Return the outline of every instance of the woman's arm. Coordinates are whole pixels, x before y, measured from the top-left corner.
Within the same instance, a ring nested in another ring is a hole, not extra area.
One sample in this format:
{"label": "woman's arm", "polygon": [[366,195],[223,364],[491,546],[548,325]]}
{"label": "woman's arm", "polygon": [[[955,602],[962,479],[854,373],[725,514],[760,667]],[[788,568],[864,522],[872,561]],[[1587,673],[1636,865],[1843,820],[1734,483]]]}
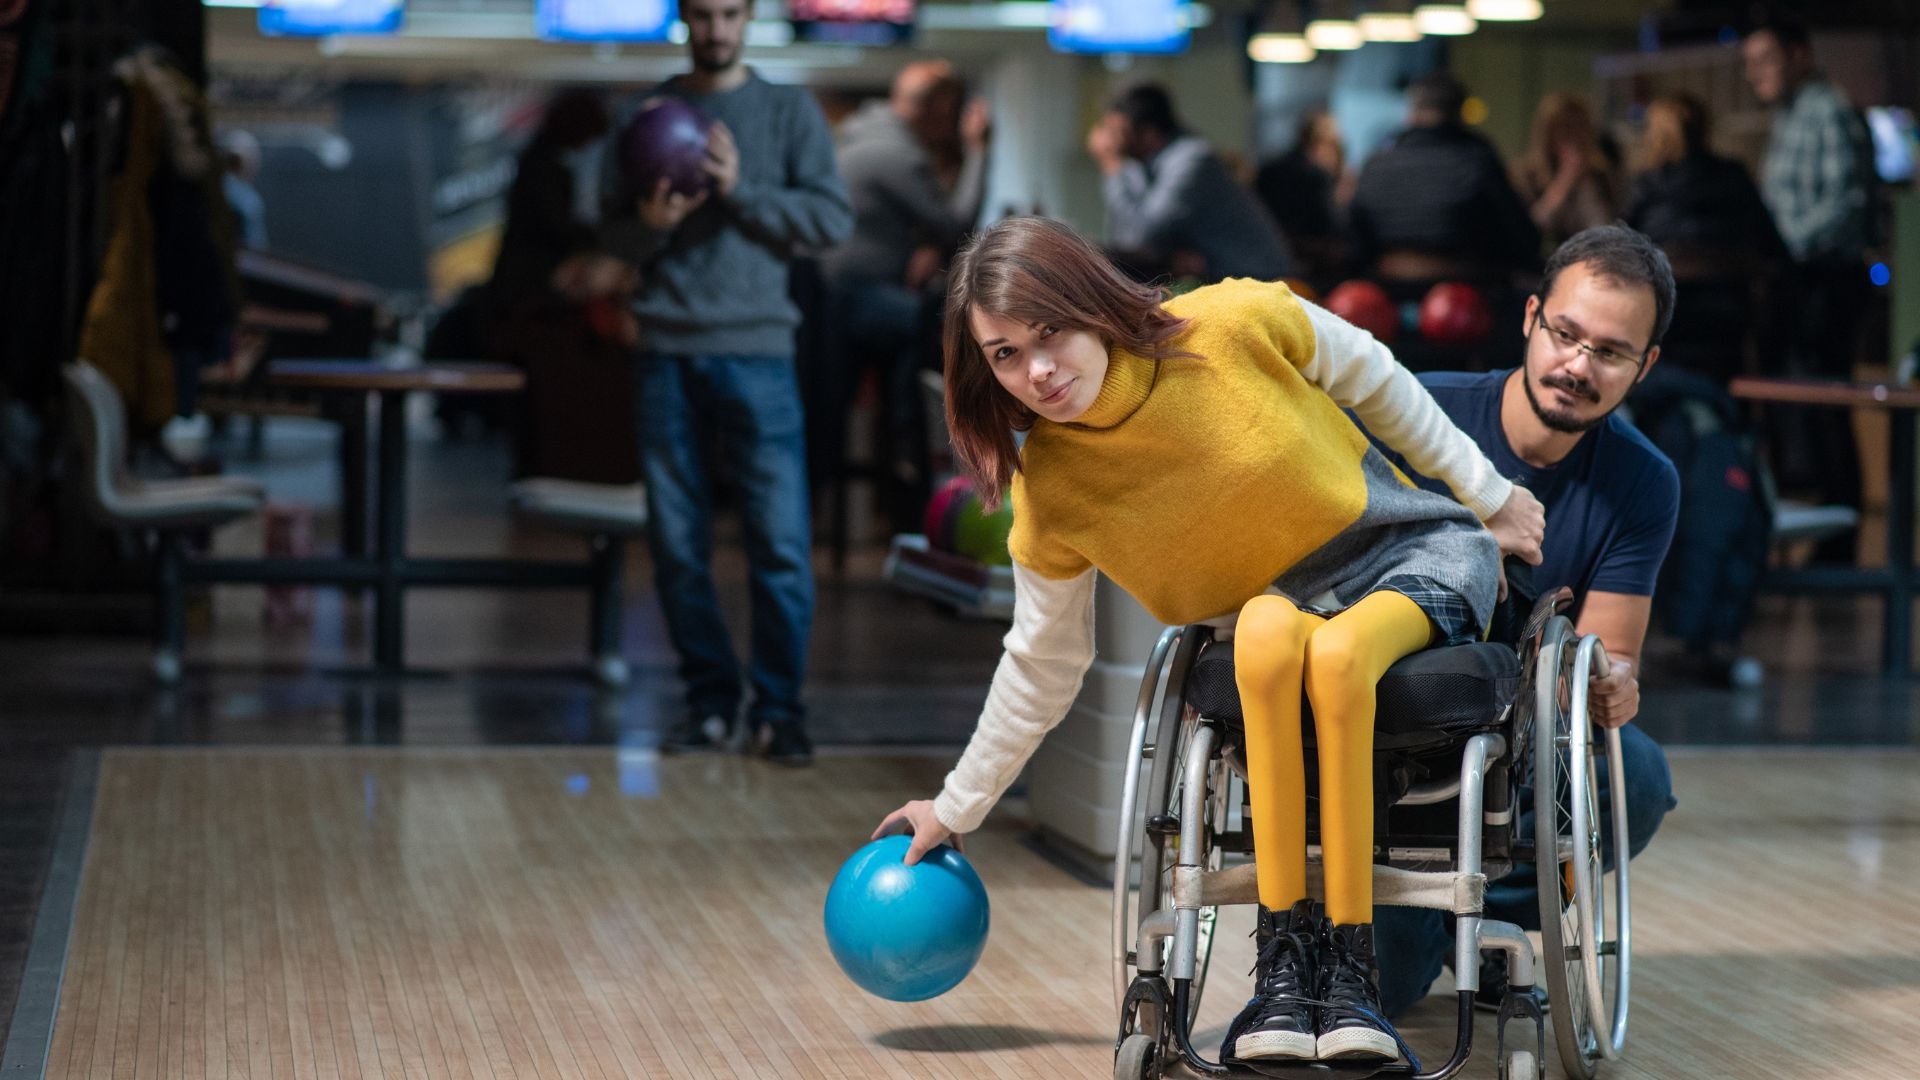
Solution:
{"label": "woman's arm", "polygon": [[1301,300],[1315,335],[1314,356],[1299,370],[1339,404],[1352,410],[1370,431],[1403,457],[1418,473],[1445,482],[1459,500],[1484,521],[1493,517],[1506,503],[1513,488],[1469,436],[1454,425],[1423,385],[1376,338],[1318,306]]}
{"label": "woman's arm", "polygon": [[1004,640],[1005,651],[992,682],[983,712],[970,742],[935,800],[914,800],[889,813],[874,831],[874,838],[906,828],[914,834],[903,861],[911,866],[943,841],[976,829],[1046,735],[1069,710],[1093,657],[1093,589],[1095,573],[1091,568],[1067,580],[1051,580],[1014,562],[1015,592],[1014,627]]}
{"label": "woman's arm", "polygon": [[932,806],[939,823],[957,834],[974,830],[1014,779],[1048,731],[1058,724],[1071,706],[1093,657],[1093,598],[1095,571],[1090,569],[1067,580],[1050,580],[1016,563],[1014,625],[1004,640],[1005,650],[995,674],[976,730]]}

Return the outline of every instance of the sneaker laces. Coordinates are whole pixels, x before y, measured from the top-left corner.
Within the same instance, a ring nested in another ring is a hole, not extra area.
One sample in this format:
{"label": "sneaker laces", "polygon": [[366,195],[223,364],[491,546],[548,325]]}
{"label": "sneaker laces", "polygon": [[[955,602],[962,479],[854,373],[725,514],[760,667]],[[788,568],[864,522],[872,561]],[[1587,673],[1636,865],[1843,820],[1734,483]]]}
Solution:
{"label": "sneaker laces", "polygon": [[1348,937],[1337,933],[1328,935],[1326,946],[1330,955],[1322,965],[1323,979],[1322,1000],[1315,1003],[1323,1010],[1331,1011],[1343,1018],[1359,1019],[1385,1033],[1394,1040],[1402,1057],[1416,1074],[1422,1070],[1418,1059],[1394,1026],[1380,1011],[1377,989],[1368,975],[1367,968]]}
{"label": "sneaker laces", "polygon": [[1340,935],[1330,935],[1328,943],[1329,951],[1333,954],[1332,962],[1324,966],[1326,973],[1326,984],[1323,993],[1328,1006],[1344,1012],[1354,1012],[1363,1014],[1370,1018],[1376,1017],[1378,1012],[1377,991],[1368,977],[1365,966],[1348,941]]}
{"label": "sneaker laces", "polygon": [[[1240,1037],[1255,1026],[1283,1016],[1296,1016],[1308,1038],[1314,1036],[1311,1012],[1296,1012],[1314,1006],[1311,988],[1302,977],[1302,961],[1310,955],[1315,936],[1291,929],[1288,921],[1276,920],[1278,924],[1268,939],[1259,943],[1255,964],[1248,974],[1255,976],[1254,994],[1229,1026],[1222,1060],[1231,1056],[1231,1049]],[[1259,923],[1249,936],[1259,937]]]}
{"label": "sneaker laces", "polygon": [[1307,995],[1299,980],[1299,961],[1310,953],[1313,943],[1312,936],[1290,929],[1277,931],[1265,942],[1260,945],[1254,967],[1247,973],[1254,976],[1265,966],[1268,975],[1256,981],[1256,990],[1264,994],[1267,987],[1284,975],[1293,976],[1293,990],[1289,991],[1298,1000],[1307,1000]]}

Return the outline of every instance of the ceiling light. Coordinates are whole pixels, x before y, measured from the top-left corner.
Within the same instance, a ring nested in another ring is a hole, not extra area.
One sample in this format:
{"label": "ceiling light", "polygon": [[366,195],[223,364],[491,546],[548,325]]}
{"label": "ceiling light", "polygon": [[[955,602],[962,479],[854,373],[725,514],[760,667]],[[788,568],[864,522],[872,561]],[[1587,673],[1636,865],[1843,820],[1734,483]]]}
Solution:
{"label": "ceiling light", "polygon": [[1477,25],[1477,21],[1464,4],[1423,4],[1414,10],[1414,22],[1423,34],[1437,36],[1458,36],[1472,33]]}
{"label": "ceiling light", "polygon": [[1532,21],[1542,17],[1543,9],[1540,0],[1468,0],[1468,11],[1478,21]]}
{"label": "ceiling light", "polygon": [[1357,25],[1362,35],[1367,41],[1380,42],[1412,42],[1420,40],[1422,33],[1417,27],[1413,15],[1403,12],[1366,12],[1359,15]]}
{"label": "ceiling light", "polygon": [[1366,42],[1356,22],[1345,19],[1317,19],[1307,25],[1305,32],[1306,39],[1313,48],[1324,51],[1354,50],[1359,48]]}
{"label": "ceiling light", "polygon": [[1299,33],[1259,33],[1250,38],[1247,48],[1248,57],[1256,62],[1271,63],[1304,63],[1313,60],[1317,54],[1315,48],[1309,43],[1304,35]]}

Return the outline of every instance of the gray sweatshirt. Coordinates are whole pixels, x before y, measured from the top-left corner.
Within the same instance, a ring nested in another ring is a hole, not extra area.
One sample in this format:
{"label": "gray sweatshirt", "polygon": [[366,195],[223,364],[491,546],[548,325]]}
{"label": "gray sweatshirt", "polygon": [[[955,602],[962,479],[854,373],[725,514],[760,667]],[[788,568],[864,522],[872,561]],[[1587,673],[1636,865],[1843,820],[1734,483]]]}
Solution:
{"label": "gray sweatshirt", "polygon": [[791,357],[800,313],[788,296],[788,262],[803,249],[825,249],[841,241],[851,228],[852,210],[835,166],[833,142],[819,107],[804,89],[771,84],[751,73],[743,85],[719,94],[693,94],[678,76],[661,85],[655,93],[681,97],[730,129],[739,148],[740,177],[730,198],[711,197],[669,233],[652,230],[638,219],[636,184],[624,174],[616,138],[612,153],[602,240],[607,250],[640,266],[644,281],[632,305],[641,325],[642,349],[671,354]]}
{"label": "gray sweatshirt", "polygon": [[1166,254],[1183,248],[1197,251],[1206,259],[1209,280],[1237,277],[1274,280],[1289,272],[1290,257],[1278,229],[1246,188],[1239,184],[1204,139],[1185,134],[1164,147],[1150,164],[1127,160],[1120,171],[1104,180],[1109,244],[1122,251]]}
{"label": "gray sweatshirt", "polygon": [[949,247],[971,230],[979,217],[985,189],[985,153],[968,153],[952,192],[941,185],[932,155],[885,100],[868,103],[841,124],[839,161],[856,216],[850,240],[825,257],[824,268],[834,279],[875,278],[898,284],[903,281],[913,249],[921,243]]}

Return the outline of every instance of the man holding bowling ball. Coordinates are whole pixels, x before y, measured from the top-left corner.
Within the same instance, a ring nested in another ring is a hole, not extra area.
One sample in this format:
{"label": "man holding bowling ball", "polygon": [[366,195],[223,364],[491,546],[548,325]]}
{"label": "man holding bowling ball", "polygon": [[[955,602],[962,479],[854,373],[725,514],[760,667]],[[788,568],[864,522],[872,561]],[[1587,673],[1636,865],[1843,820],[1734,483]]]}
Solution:
{"label": "man holding bowling ball", "polygon": [[[656,583],[686,689],[688,712],[664,743],[668,750],[712,749],[728,745],[745,695],[750,728],[772,761],[800,766],[812,761],[801,695],[814,603],[802,410],[793,365],[798,310],[788,297],[788,263],[798,250],[830,247],[847,237],[853,219],[824,116],[805,90],[766,83],[742,61],[751,0],[681,0],[692,70],[663,83],[654,94],[681,100],[710,124],[698,170],[662,169],[662,159],[687,151],[684,137],[669,145],[628,129],[614,146],[602,243],[642,273],[632,307],[640,325],[636,379],[640,449]],[[712,526],[709,448],[717,448],[740,488],[753,604],[750,654],[745,679],[723,620],[710,565]],[[693,191],[669,174],[694,176]]]}

